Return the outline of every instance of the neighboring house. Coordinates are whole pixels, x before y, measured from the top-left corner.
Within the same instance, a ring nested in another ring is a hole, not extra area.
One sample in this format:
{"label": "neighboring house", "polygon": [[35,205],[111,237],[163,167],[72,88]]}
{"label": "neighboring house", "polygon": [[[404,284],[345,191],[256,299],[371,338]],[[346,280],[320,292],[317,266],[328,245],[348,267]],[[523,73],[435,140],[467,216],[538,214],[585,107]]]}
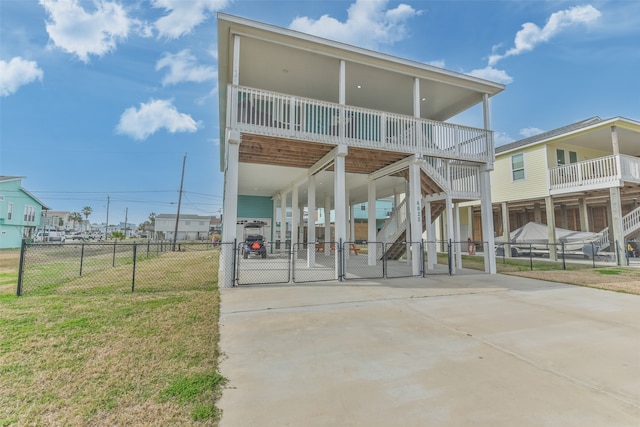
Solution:
{"label": "neighboring house", "polygon": [[43,214],[41,226],[49,230],[56,230],[60,231],[72,229],[72,222],[68,221],[68,219],[70,212],[66,211],[45,211]]}
{"label": "neighboring house", "polygon": [[[209,238],[209,232],[211,216],[204,216],[185,214],[181,214],[179,218],[178,227],[177,240],[205,240]],[[155,228],[156,238],[163,239],[173,240],[176,226],[176,214],[158,214],[155,218]]]}
{"label": "neighboring house", "polygon": [[[482,200],[484,234],[493,239],[489,173],[494,163],[493,133],[490,129],[489,98],[504,90],[503,85],[429,65],[226,14],[218,13],[219,98],[221,169],[225,174],[223,242],[230,242],[242,237],[239,233],[244,222],[258,220],[266,222],[268,239],[274,241],[285,239],[276,224],[286,224],[286,211],[291,210],[292,244],[297,244],[305,210],[313,219],[318,209],[333,211],[335,222],[331,238],[335,242],[348,242],[356,236],[349,236],[350,206],[366,202],[372,207],[379,200],[397,194],[404,194],[392,211],[401,217],[402,228],[385,235],[386,226],[377,234],[375,209],[369,212],[367,240],[371,242],[420,241],[425,230],[432,241],[435,237],[433,220],[462,201]],[[485,128],[473,128],[444,122],[480,103]],[[411,256],[414,273],[420,270],[421,254],[413,250]],[[495,272],[495,261],[492,251],[487,251],[486,271]],[[221,277],[221,286],[232,286],[233,273],[227,270]],[[306,227],[306,242],[316,242],[315,227]],[[452,223],[446,235],[455,238],[459,228]],[[429,250],[428,269],[434,266],[435,250]],[[376,263],[376,255],[373,249],[369,254],[369,263]],[[309,245],[309,260],[313,257],[313,245]],[[230,251],[222,255],[232,260]]]}
{"label": "neighboring house", "polygon": [[50,209],[39,200],[22,187],[22,179],[26,177],[16,176],[0,176],[0,248],[16,248],[21,246],[21,242],[23,238],[30,238],[34,237],[40,224],[43,210]]}
{"label": "neighboring house", "polygon": [[[620,117],[605,119],[593,117],[588,119],[496,148],[495,168],[492,174],[492,199],[494,206],[494,224],[497,235],[504,235],[507,230],[512,231],[531,221],[552,225],[549,229],[549,242],[556,242],[555,227],[579,231],[604,232],[599,244],[602,249],[616,250],[610,243],[616,241],[620,249],[624,248],[625,239],[634,238],[640,231],[640,211],[638,204],[640,193],[640,122]],[[474,236],[477,240],[483,239],[480,230],[476,228]],[[474,210],[475,224],[479,222],[477,205]]]}

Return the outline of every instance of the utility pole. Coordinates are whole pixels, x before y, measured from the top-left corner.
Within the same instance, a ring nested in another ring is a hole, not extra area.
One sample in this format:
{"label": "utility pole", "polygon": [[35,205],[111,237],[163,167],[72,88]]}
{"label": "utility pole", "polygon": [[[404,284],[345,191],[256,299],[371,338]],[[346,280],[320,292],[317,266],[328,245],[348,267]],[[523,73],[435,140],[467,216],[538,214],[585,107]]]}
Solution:
{"label": "utility pole", "polygon": [[124,235],[125,240],[127,237],[127,229],[128,211],[128,207],[126,207],[125,210],[125,218]]}
{"label": "utility pole", "polygon": [[108,194],[107,199],[107,209],[106,218],[105,233],[105,237],[104,235],[105,241],[108,237],[109,215],[109,210],[110,198]]}
{"label": "utility pole", "polygon": [[182,173],[179,194],[179,198],[178,202],[176,220],[174,233],[173,246],[172,250],[175,251],[176,249],[176,244],[178,231],[178,227],[180,214],[181,202],[183,187],[184,176],[187,153],[185,153],[183,160],[182,169]]}

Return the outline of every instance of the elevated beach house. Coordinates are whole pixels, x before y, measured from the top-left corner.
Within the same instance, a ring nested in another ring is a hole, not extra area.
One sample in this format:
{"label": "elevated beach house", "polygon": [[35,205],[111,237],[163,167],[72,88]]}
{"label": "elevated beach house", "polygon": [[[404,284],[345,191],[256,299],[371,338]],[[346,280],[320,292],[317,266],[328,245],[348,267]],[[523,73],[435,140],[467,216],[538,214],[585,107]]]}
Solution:
{"label": "elevated beach house", "polygon": [[[490,128],[489,99],[505,89],[503,85],[467,75],[243,18],[220,13],[218,19],[219,96],[221,170],[225,173],[222,242],[242,240],[242,225],[250,221],[263,221],[267,240],[295,245],[301,241],[316,242],[315,227],[304,227],[303,218],[315,218],[316,209],[334,212],[334,222],[323,235],[336,244],[350,242],[351,207],[362,202],[376,207],[376,200],[396,195],[397,204],[389,221],[394,227],[384,227],[377,233],[375,209],[369,209],[368,242],[381,242],[435,240],[434,219],[448,210],[452,216],[453,203],[471,200],[481,200],[481,225],[489,247],[493,248],[493,229],[490,193],[490,175],[494,162],[493,134]],[[482,107],[484,128],[474,128],[447,122],[451,118],[477,105]],[[414,249],[408,257],[415,271],[420,268],[422,253]],[[487,272],[495,272],[493,250],[485,251]],[[291,233],[287,237],[278,226],[286,223],[287,211],[290,215]],[[220,274],[220,286],[231,286],[232,274]],[[435,242],[432,250],[427,250],[429,268],[435,261]],[[456,223],[450,221],[446,237],[454,238]],[[309,260],[312,265],[316,245],[308,245]],[[369,249],[369,263],[375,263],[379,254]],[[222,271],[231,255],[223,253]]]}
{"label": "elevated beach house", "polygon": [[[495,168],[492,174],[492,200],[494,204],[494,224],[497,235],[502,235],[521,227],[530,221],[548,225],[548,240],[552,243],[557,241],[555,227],[578,231],[600,232],[602,236],[596,243],[601,249],[616,253],[624,253],[627,241],[636,237],[640,232],[640,209],[637,202],[640,197],[640,122],[620,117],[605,119],[593,117],[496,148]],[[480,223],[480,207],[476,205],[474,213],[475,225]],[[481,239],[480,230],[476,230],[474,236]]]}

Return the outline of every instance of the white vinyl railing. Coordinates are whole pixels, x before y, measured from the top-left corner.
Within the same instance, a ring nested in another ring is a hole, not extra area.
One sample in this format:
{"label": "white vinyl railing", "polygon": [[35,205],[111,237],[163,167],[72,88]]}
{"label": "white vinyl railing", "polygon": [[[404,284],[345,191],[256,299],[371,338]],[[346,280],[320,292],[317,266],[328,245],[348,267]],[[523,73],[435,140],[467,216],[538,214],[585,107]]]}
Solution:
{"label": "white vinyl railing", "polygon": [[378,233],[376,239],[377,242],[389,243],[394,242],[406,229],[406,204],[407,198],[404,198],[398,206],[394,208],[392,213],[386,221],[381,229]]}
{"label": "white vinyl railing", "polygon": [[385,112],[327,102],[245,87],[228,85],[227,127],[244,132],[251,132],[269,136],[285,137],[316,142],[322,142],[382,150],[403,152],[415,154],[485,163],[494,161],[494,148],[492,131],[445,123]]}
{"label": "white vinyl railing", "polygon": [[557,189],[566,189],[581,186],[613,183],[620,180],[619,168],[616,156],[611,156],[603,157],[556,167],[549,170],[550,178],[550,187],[552,190]]}
{"label": "white vinyl railing", "polygon": [[480,198],[480,186],[479,181],[480,171],[480,167],[478,166],[459,164],[450,164],[450,170],[451,192],[453,197],[462,198],[475,199]]}
{"label": "white vinyl railing", "polygon": [[[640,207],[638,207],[624,216],[623,216],[622,220],[623,224],[623,235],[626,237],[637,231],[640,227]],[[601,235],[595,243],[599,245],[603,250],[609,246],[609,229],[608,227],[600,231]]]}
{"label": "white vinyl railing", "polygon": [[612,155],[603,157],[556,167],[549,170],[551,190],[566,189],[572,189],[576,187],[595,186],[620,185],[621,181],[627,181],[640,183],[640,159],[631,156],[623,155]]}

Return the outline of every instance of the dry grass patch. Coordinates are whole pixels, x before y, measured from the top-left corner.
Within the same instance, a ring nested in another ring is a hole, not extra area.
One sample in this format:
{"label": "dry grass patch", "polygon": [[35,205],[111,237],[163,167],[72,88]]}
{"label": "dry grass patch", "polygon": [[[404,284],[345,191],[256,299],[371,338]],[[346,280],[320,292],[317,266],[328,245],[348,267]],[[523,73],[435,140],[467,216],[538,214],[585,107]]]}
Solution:
{"label": "dry grass patch", "polygon": [[0,425],[94,425],[98,426],[131,425],[215,425],[218,415],[214,404],[224,379],[217,374],[219,294],[215,285],[206,288],[179,291],[127,293],[120,292],[74,295],[55,292],[15,297],[15,286],[10,293],[0,293],[0,387]]}

